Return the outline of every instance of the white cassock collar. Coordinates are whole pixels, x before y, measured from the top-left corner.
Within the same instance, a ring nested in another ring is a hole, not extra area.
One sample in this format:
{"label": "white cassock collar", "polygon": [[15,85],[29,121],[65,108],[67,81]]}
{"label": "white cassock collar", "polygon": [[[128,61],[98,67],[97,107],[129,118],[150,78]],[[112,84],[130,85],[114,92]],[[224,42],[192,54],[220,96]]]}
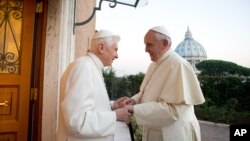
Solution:
{"label": "white cassock collar", "polygon": [[161,59],[159,59],[154,63],[159,64],[160,63],[171,54],[172,54],[173,51],[172,48],[168,48],[170,49],[164,53],[160,58]]}
{"label": "white cassock collar", "polygon": [[103,71],[104,66],[100,59],[94,54],[90,52],[88,52],[87,55],[92,59],[96,66],[102,77],[102,69]]}

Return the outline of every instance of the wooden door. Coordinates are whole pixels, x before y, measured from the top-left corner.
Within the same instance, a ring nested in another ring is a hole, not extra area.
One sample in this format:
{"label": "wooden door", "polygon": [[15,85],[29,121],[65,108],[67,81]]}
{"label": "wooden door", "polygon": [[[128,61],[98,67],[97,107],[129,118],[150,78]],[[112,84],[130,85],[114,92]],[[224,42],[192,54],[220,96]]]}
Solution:
{"label": "wooden door", "polygon": [[0,141],[27,141],[28,137],[29,110],[30,96],[30,92],[32,58],[33,37],[34,29],[35,5],[35,0],[0,0]]}

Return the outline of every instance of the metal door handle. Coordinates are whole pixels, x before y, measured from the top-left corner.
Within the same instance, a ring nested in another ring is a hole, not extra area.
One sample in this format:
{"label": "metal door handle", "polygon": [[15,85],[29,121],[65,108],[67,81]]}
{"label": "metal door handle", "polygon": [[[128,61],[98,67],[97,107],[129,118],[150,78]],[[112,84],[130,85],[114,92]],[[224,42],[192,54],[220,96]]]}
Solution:
{"label": "metal door handle", "polygon": [[0,106],[5,106],[5,107],[9,106],[9,101],[5,101],[2,103],[1,101]]}

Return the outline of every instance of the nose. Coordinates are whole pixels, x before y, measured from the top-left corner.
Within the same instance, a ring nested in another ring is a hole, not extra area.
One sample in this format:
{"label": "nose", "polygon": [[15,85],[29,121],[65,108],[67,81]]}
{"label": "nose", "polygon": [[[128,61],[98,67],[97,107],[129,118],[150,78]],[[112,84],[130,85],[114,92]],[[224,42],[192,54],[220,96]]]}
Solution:
{"label": "nose", "polygon": [[118,53],[116,53],[115,58],[116,60],[118,57]]}

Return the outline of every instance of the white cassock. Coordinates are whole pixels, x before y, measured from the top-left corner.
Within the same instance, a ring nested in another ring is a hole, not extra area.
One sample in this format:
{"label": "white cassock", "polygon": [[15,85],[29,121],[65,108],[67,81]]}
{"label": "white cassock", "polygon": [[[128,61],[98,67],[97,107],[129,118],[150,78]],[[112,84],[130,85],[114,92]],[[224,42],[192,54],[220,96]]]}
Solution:
{"label": "white cassock", "polygon": [[113,110],[112,112],[109,99],[106,89],[102,74],[103,65],[101,61],[92,53],[88,53],[88,55],[78,58],[74,62],[70,64],[64,73],[61,80],[60,99],[60,110],[59,123],[57,137],[57,141],[114,141],[114,136],[116,125],[116,114]]}
{"label": "white cassock", "polygon": [[151,63],[145,76],[140,88],[140,92],[132,98],[136,100],[137,104],[134,107],[134,115],[138,124],[143,126],[143,141],[201,141],[200,132],[200,127],[197,119],[195,115],[193,105],[202,104],[205,100],[202,93],[198,80],[190,64],[184,59],[177,54],[171,49],[167,52],[156,62]]}
{"label": "white cassock", "polygon": [[127,124],[123,122],[119,122],[119,120],[116,125],[116,133],[115,131],[114,141],[131,141],[131,138],[129,128]]}

